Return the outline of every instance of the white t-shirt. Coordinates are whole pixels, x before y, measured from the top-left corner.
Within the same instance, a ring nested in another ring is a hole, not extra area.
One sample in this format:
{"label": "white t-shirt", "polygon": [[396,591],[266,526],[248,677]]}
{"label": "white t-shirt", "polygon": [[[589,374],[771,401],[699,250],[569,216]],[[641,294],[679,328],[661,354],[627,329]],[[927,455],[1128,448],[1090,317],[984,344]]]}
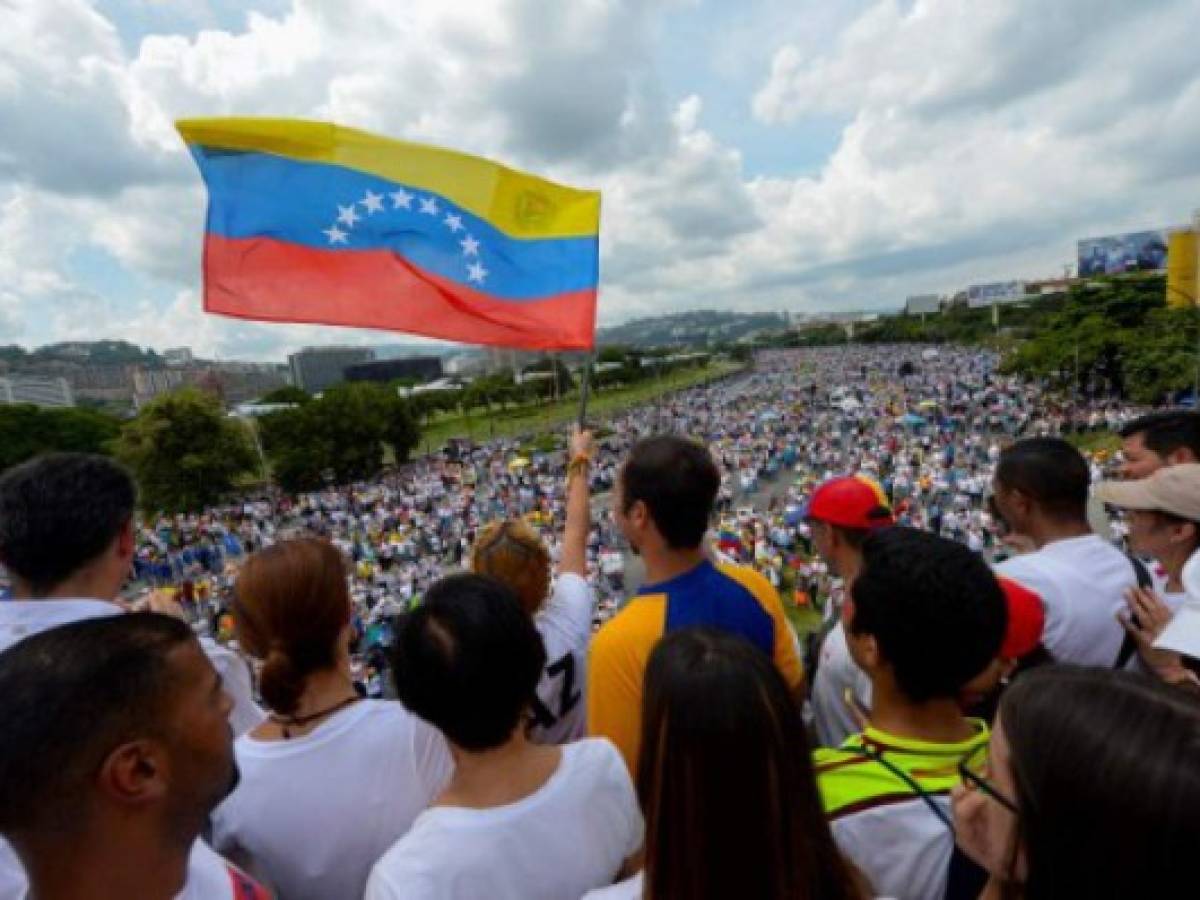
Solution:
{"label": "white t-shirt", "polygon": [[1126,556],[1099,536],[1088,535],[1053,542],[1034,552],[1016,556],[997,565],[997,572],[1018,582],[1042,597],[1046,615],[1042,643],[1058,662],[1087,666],[1110,667],[1116,662],[1125,634],[1116,618],[1118,612],[1127,608],[1124,598],[1126,589],[1137,585],[1137,576],[1132,563]]}
{"label": "white t-shirt", "polygon": [[562,747],[559,768],[541,788],[516,803],[489,809],[435,807],[420,815],[410,832],[390,849],[375,866],[367,886],[365,900],[576,900],[590,889],[611,884],[626,859],[641,847],[644,827],[629,774],[616,748],[605,739],[585,739]]}
{"label": "white t-shirt", "polygon": [[[0,652],[27,636],[58,626],[88,619],[120,614],[123,610],[114,603],[92,599],[44,599],[21,601],[7,601],[0,603]],[[249,667],[244,660],[235,653],[208,638],[199,638],[202,648],[223,680],[225,689],[234,703],[230,716],[230,723],[236,737],[259,725],[265,717],[254,699]]]}
{"label": "white t-shirt", "polygon": [[[846,859],[858,867],[876,890],[903,900],[928,900],[945,895],[949,866],[954,846],[954,836],[921,798],[914,799],[862,811],[831,821],[831,829],[837,846]],[[948,817],[952,815],[950,799],[946,796],[934,796],[933,801],[940,806]]]}
{"label": "white t-shirt", "polygon": [[535,617],[535,624],[542,637],[546,652],[547,664],[537,688],[539,708],[535,709],[531,739],[540,744],[563,744],[583,737],[586,729],[586,662],[596,599],[589,584],[577,574],[563,573],[556,579],[551,597]]}
{"label": "white t-shirt", "polygon": [[[123,610],[114,603],[91,599],[48,599],[42,600],[0,602],[0,652],[27,637],[69,623],[120,614]],[[205,900],[212,898],[235,897],[227,863],[197,839],[189,864],[187,885],[178,900]],[[26,896],[28,884],[22,865],[7,841],[0,839],[0,900],[20,900]],[[230,717],[232,728],[234,721],[258,723],[263,718],[249,691],[249,674],[247,670],[244,682],[226,682],[226,688],[236,703]],[[214,666],[222,675],[231,670],[229,660],[222,657],[221,661],[213,660]],[[225,649],[217,647],[221,652],[238,661],[245,670],[245,663]],[[223,885],[223,892],[214,892],[218,884]]]}
{"label": "white t-shirt", "polygon": [[118,614],[123,610],[114,603],[90,599],[63,599],[58,600],[8,601],[0,602],[0,652],[7,649],[24,638],[58,626],[94,618],[100,618]]}
{"label": "white t-shirt", "polygon": [[[187,880],[184,890],[177,896],[177,900],[210,900],[228,897],[240,900],[257,896],[249,890],[246,876],[238,869],[220,856],[201,840],[196,840],[189,859]],[[238,885],[245,885],[242,889],[238,890]]]}
{"label": "white t-shirt", "polygon": [[1178,612],[1181,607],[1188,601],[1189,597],[1187,591],[1173,592],[1160,591],[1159,596],[1164,603],[1171,611],[1172,615]]}
{"label": "white t-shirt", "polygon": [[200,638],[201,647],[222,679],[224,689],[234,702],[229,718],[231,728],[235,737],[240,737],[259,725],[265,719],[265,715],[255,700],[251,672],[248,663],[234,651],[206,636]]}
{"label": "white t-shirt", "polygon": [[640,871],[633,876],[610,886],[589,891],[581,900],[642,900],[644,888],[644,872]]}
{"label": "white t-shirt", "polygon": [[848,688],[865,708],[870,709],[872,698],[872,688],[869,678],[854,662],[849,652],[843,623],[839,621],[827,634],[820,648],[820,660],[813,683],[811,698],[818,740],[821,746],[837,748],[849,737],[862,731],[862,725],[854,716],[845,699],[845,693]]}
{"label": "white t-shirt", "polygon": [[372,866],[410,827],[446,784],[454,766],[442,735],[397,702],[361,700],[336,714],[311,732],[288,740],[266,741],[247,735],[236,741],[235,751],[242,778],[238,788],[213,812],[213,846],[239,860],[244,852],[250,868],[287,900],[322,900],[361,897]]}

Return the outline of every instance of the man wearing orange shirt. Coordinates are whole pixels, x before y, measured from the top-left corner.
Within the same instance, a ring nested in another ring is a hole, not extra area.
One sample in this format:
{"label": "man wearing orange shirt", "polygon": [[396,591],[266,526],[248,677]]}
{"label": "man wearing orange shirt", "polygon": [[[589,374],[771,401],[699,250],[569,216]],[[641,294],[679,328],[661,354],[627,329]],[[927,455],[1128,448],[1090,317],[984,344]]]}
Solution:
{"label": "man wearing orange shirt", "polygon": [[638,593],[593,639],[589,664],[588,711],[589,733],[614,741],[632,772],[636,772],[640,737],[643,674],[647,660],[658,640],[671,630],[691,626],[711,626],[740,635],[771,656],[791,687],[799,694],[804,684],[796,637],[786,619],[779,596],[767,580],[752,569],[710,561],[703,542],[720,484],[720,475],[706,447],[678,436],[655,436],[638,442],[620,472],[613,494],[614,516],[623,534],[645,563],[646,579]]}

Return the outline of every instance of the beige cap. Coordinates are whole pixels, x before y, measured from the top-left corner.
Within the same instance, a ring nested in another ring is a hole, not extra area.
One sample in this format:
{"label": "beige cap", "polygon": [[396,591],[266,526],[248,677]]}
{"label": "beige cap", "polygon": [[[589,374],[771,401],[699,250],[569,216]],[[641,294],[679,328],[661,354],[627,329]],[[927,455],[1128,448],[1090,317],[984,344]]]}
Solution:
{"label": "beige cap", "polygon": [[1105,503],[1125,509],[1159,511],[1169,513],[1190,521],[1200,522],[1200,463],[1189,463],[1161,468],[1146,479],[1132,481],[1110,481],[1101,483],[1095,487],[1095,496]]}

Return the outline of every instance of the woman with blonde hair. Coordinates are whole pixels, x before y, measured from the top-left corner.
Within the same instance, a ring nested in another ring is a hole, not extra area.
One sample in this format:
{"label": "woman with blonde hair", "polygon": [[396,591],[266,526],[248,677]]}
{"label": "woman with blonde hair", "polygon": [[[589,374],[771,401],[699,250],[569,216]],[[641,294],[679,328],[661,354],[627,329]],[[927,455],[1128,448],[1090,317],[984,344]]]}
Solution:
{"label": "woman with blonde hair", "polygon": [[270,712],[268,720],[234,743],[242,783],[213,814],[213,844],[248,867],[289,900],[317,900],[362,896],[372,864],[408,829],[446,783],[453,767],[443,737],[397,702],[360,699],[350,673],[350,646],[353,636],[346,560],[332,544],[318,538],[284,540],[250,557],[238,575],[232,604],[235,632],[241,646],[261,662],[260,693]]}
{"label": "woman with blonde hair", "polygon": [[472,571],[496,578],[511,588],[533,620],[545,644],[547,663],[540,680],[532,710],[530,737],[536,742],[546,744],[566,743],[585,736],[585,714],[586,660],[596,596],[587,581],[587,540],[590,527],[589,469],[593,447],[591,433],[576,429],[571,438],[567,480],[566,516],[558,572],[551,591],[551,561],[549,551],[537,533],[521,519],[490,523],[481,530],[470,553]]}

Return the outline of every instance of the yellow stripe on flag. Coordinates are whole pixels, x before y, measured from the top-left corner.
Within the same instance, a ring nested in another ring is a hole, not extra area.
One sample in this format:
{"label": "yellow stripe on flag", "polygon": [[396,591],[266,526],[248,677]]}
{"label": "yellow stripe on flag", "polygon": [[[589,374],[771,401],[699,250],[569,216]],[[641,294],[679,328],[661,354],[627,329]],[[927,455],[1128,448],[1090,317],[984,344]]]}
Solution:
{"label": "yellow stripe on flag", "polygon": [[287,119],[230,117],[179,120],[175,125],[186,142],[218,149],[257,151],[304,161],[339,165],[435,193],[481,217],[501,231],[515,238],[560,238],[596,236],[599,226],[600,193],[560,185],[479,157],[436,147],[389,139],[329,123]]}

